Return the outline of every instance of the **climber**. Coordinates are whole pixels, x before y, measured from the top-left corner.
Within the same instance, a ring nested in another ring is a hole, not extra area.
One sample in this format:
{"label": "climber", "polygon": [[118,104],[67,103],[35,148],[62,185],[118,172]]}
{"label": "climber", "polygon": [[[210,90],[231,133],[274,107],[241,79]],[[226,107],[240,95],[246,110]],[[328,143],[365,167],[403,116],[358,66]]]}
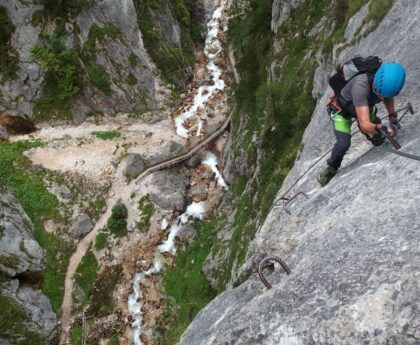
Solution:
{"label": "climber", "polygon": [[[398,63],[384,63],[377,57],[360,58],[356,57],[345,64],[329,81],[334,91],[327,106],[327,110],[333,124],[336,140],[331,156],[327,161],[327,166],[316,178],[323,187],[335,176],[351,143],[351,127],[355,118],[361,131],[371,141],[374,146],[381,146],[385,140],[384,129],[389,135],[393,136],[400,127],[394,105],[394,97],[398,95],[405,83],[405,71],[402,65]],[[380,120],[376,115],[377,110],[375,105],[383,100],[389,116],[389,128],[382,125]]]}

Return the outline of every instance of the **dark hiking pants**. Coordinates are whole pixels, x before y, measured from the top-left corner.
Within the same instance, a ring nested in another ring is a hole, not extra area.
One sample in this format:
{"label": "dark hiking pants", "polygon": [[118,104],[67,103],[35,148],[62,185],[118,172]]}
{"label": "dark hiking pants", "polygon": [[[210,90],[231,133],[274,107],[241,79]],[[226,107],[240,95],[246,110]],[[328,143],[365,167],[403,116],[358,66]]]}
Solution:
{"label": "dark hiking pants", "polygon": [[[351,131],[352,123],[354,119],[348,116],[343,115],[343,114],[329,106],[327,106],[327,110],[330,117],[333,123],[335,138],[336,136],[336,142],[332,150],[331,157],[327,161],[327,165],[335,169],[339,168],[342,162],[344,156],[350,147],[351,143]],[[380,120],[376,116],[377,111],[376,107],[373,107],[370,116],[372,123],[380,123]]]}

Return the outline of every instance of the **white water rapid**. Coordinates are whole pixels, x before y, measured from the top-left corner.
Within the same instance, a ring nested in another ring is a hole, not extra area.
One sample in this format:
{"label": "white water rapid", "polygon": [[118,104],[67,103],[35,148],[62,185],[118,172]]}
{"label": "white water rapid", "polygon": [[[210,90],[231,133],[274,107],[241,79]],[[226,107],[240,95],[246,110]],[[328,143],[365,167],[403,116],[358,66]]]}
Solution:
{"label": "white water rapid", "polygon": [[[196,111],[204,108],[206,103],[218,92],[224,90],[225,86],[225,82],[221,79],[222,71],[215,63],[215,59],[222,51],[222,47],[221,43],[217,37],[220,29],[220,19],[227,4],[227,0],[222,0],[220,5],[216,8],[211,19],[207,25],[208,31],[204,51],[208,60],[207,69],[211,76],[213,84],[209,86],[200,86],[194,98],[194,102],[190,109],[179,116],[175,119],[175,123],[177,134],[182,137],[187,138],[191,135],[188,129],[184,127],[184,122],[192,117],[196,116],[197,136],[201,135],[201,131],[203,126],[203,122]],[[153,266],[145,272],[140,272],[135,275],[133,281],[133,292],[128,299],[128,309],[133,318],[132,328],[133,332],[133,340],[135,345],[144,345],[140,337],[142,332],[142,320],[141,301],[142,297],[141,286],[142,280],[146,277],[161,272],[163,268],[163,253],[176,254],[176,236],[185,224],[194,219],[202,219],[206,211],[205,206],[205,202],[194,202],[189,205],[184,213],[180,215],[170,228],[167,240],[156,248],[155,256]],[[201,163],[208,165],[215,175],[218,187],[224,190],[229,189],[217,167],[217,157],[209,151]],[[168,225],[166,220],[162,220],[161,229],[164,232]]]}
{"label": "white water rapid", "polygon": [[218,34],[220,29],[220,20],[227,4],[227,0],[222,0],[220,5],[214,12],[211,20],[208,22],[207,27],[208,32],[205,44],[204,52],[208,60],[207,70],[211,77],[213,85],[206,86],[208,85],[200,86],[194,98],[194,102],[190,109],[179,115],[175,120],[176,131],[178,135],[184,138],[188,138],[190,134],[188,129],[184,127],[184,122],[188,119],[195,117],[197,129],[196,135],[199,136],[202,134],[203,121],[197,113],[198,109],[204,109],[205,105],[216,93],[225,89],[225,83],[223,79],[221,79],[222,71],[215,63],[215,59],[223,50],[221,42],[218,38]]}
{"label": "white water rapid", "polygon": [[[162,253],[168,253],[172,255],[176,255],[176,242],[175,237],[185,224],[194,219],[202,219],[206,211],[205,206],[205,202],[194,202],[189,205],[184,213],[180,215],[170,228],[167,240],[157,247],[153,265],[147,272],[140,272],[135,275],[133,281],[133,292],[128,299],[128,309],[134,320],[132,324],[134,344],[137,345],[143,345],[143,344],[140,338],[142,326],[141,297],[142,299],[141,284],[143,278],[160,272],[163,268],[162,257]],[[208,152],[201,163],[208,165],[215,174],[219,189],[220,188],[227,191],[228,187],[217,167],[217,158],[212,152]],[[166,224],[162,224],[161,229],[164,232],[166,228]],[[166,222],[165,218],[162,223]]]}

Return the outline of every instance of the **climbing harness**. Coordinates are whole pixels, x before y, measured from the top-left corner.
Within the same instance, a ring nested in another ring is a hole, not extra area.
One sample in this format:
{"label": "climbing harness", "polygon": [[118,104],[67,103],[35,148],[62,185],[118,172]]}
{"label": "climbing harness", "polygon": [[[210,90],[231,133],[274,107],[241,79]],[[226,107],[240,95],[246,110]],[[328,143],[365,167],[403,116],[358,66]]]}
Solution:
{"label": "climbing harness", "polygon": [[260,261],[258,269],[258,274],[260,278],[263,283],[267,288],[267,289],[271,289],[272,285],[268,282],[263,273],[263,270],[266,265],[268,261],[274,261],[280,264],[284,271],[289,275],[291,274],[291,271],[287,264],[281,259],[277,256],[269,256],[265,258]]}

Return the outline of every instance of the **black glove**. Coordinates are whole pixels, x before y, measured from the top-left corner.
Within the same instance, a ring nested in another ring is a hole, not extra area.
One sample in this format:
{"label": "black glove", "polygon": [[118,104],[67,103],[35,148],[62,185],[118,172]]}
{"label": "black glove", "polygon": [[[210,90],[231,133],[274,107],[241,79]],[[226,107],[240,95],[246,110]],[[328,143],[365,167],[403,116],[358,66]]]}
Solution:
{"label": "black glove", "polygon": [[378,132],[372,135],[371,137],[371,141],[374,146],[379,146],[383,144],[385,142],[386,138],[387,128],[386,126],[382,126],[381,129],[377,129]]}

